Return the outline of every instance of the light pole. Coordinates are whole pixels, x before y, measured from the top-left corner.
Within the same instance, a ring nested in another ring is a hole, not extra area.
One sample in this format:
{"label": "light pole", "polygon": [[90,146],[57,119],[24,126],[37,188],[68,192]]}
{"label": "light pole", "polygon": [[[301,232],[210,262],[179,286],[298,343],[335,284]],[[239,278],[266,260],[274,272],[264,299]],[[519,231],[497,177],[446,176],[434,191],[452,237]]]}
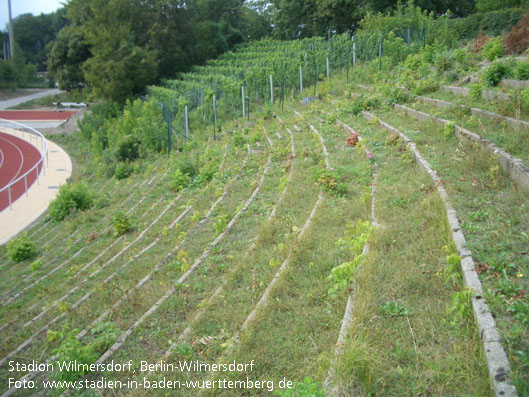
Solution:
{"label": "light pole", "polygon": [[14,52],[14,39],[13,30],[12,17],[11,6],[11,2],[12,1],[8,0],[8,4],[9,22],[9,47],[9,55],[10,59],[13,56]]}

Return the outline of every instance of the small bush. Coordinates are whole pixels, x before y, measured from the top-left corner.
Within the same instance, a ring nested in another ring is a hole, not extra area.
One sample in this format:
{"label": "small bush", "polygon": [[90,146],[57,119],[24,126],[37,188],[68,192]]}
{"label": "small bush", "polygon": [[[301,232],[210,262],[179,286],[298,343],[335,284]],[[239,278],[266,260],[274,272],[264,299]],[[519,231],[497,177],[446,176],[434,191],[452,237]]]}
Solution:
{"label": "small bush", "polygon": [[488,40],[482,48],[481,53],[487,60],[492,61],[502,56],[505,52],[505,47],[502,42],[500,37],[495,37],[495,38]]}
{"label": "small bush", "polygon": [[529,80],[529,62],[525,61],[527,62],[518,62],[515,69],[514,75],[516,79],[523,80]]}
{"label": "small bush", "polygon": [[218,169],[218,165],[214,162],[210,161],[203,165],[200,169],[200,171],[197,180],[198,178],[198,183],[201,184],[206,183],[211,181],[215,175]]}
{"label": "small bush", "polygon": [[121,180],[127,178],[132,174],[134,170],[134,166],[130,163],[126,162],[120,162],[117,166],[115,170],[115,174],[114,174],[117,180]]}
{"label": "small bush", "polygon": [[113,219],[114,235],[116,237],[121,235],[131,230],[132,226],[130,218],[124,213],[120,211],[117,211],[114,215]]}
{"label": "small bush", "polygon": [[183,189],[189,184],[190,180],[190,179],[189,175],[185,174],[184,175],[180,169],[177,169],[172,173],[171,178],[171,188],[178,192]]}
{"label": "small bush", "polygon": [[243,135],[241,131],[236,130],[233,134],[233,144],[237,147],[241,147],[245,145],[246,143],[246,139],[244,135]]}
{"label": "small bush", "polygon": [[74,184],[69,184],[61,186],[59,190],[59,193],[55,199],[51,202],[49,216],[56,221],[60,221],[67,217],[73,210],[80,210],[82,211],[90,208],[94,200],[92,196],[85,185],[81,183],[76,183]]}
{"label": "small bush", "polygon": [[490,86],[496,86],[504,78],[512,76],[513,74],[512,68],[505,62],[496,62],[489,66],[489,68],[485,71],[484,78],[485,82]]}
{"label": "small bush", "polygon": [[469,97],[474,100],[480,100],[482,96],[482,85],[477,83],[474,83],[469,86]]}
{"label": "small bush", "polygon": [[9,241],[7,245],[7,249],[9,258],[16,263],[35,257],[37,253],[36,247],[32,240],[28,237],[27,233],[23,232],[17,237]]}
{"label": "small bush", "polygon": [[198,173],[198,169],[197,168],[196,163],[191,157],[185,156],[181,158],[180,158],[177,163],[177,167],[183,175],[188,175],[190,178],[194,178]]}
{"label": "small bush", "polygon": [[30,264],[30,271],[34,272],[41,269],[43,265],[43,264],[42,260],[38,259],[34,261]]}
{"label": "small bush", "polygon": [[479,32],[479,34],[475,41],[473,42],[471,47],[474,52],[480,52],[488,41],[489,41],[489,37],[482,34],[482,32]]}
{"label": "small bush", "polygon": [[136,160],[139,156],[140,140],[136,137],[132,135],[126,135],[121,139],[117,145],[116,151],[116,155],[119,161],[132,161]]}
{"label": "small bush", "polygon": [[455,132],[455,124],[453,121],[449,121],[449,122],[445,124],[443,131],[443,135],[445,138],[449,138],[453,136]]}

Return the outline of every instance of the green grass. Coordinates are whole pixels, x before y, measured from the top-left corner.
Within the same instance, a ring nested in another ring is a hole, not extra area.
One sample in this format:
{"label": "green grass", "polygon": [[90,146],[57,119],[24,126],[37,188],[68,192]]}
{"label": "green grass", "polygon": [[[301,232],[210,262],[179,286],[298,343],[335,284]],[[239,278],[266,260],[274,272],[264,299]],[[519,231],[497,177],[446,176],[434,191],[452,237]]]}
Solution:
{"label": "green grass", "polygon": [[529,226],[528,206],[526,196],[518,191],[506,175],[502,173],[494,159],[485,155],[478,149],[459,143],[455,137],[445,138],[440,128],[428,122],[419,122],[390,111],[378,114],[380,118],[399,128],[417,143],[419,150],[438,172],[444,182],[460,220],[463,231],[467,239],[468,248],[472,251],[493,314],[496,318],[499,329],[507,342],[505,345],[513,370],[516,386],[523,395],[528,388],[528,379],[524,373],[527,367],[528,328],[523,316],[523,308],[526,297],[520,292],[528,287],[529,260],[526,254],[528,238],[526,230]]}
{"label": "green grass", "polygon": [[505,122],[494,121],[487,118],[481,119],[461,109],[438,108],[422,103],[417,103],[412,105],[413,108],[442,118],[454,121],[459,125],[493,142],[499,147],[516,157],[520,158],[527,164],[529,164],[529,130],[522,128],[516,128],[511,126]]}
{"label": "green grass", "polygon": [[[293,100],[287,103],[305,116],[299,119],[292,111],[278,112],[285,125],[280,125],[275,118],[262,119],[269,106],[252,114],[251,123],[234,121],[224,129],[244,131],[227,135],[224,142],[209,142],[211,158],[225,166],[211,182],[182,190],[182,196],[145,236],[112,262],[106,263],[143,231],[176,197],[165,170],[173,171],[175,158],[145,159],[140,172],[123,181],[106,181],[92,164],[78,134],[56,138],[72,154],[77,168],[73,179],[86,180],[92,192],[104,188],[110,192],[107,205],[73,215],[57,225],[40,221],[29,236],[44,236],[38,241],[44,265],[32,275],[28,263],[13,266],[0,249],[0,261],[9,271],[1,274],[2,292],[18,289],[70,258],[79,248],[88,247],[64,268],[1,309],[0,316],[13,324],[1,331],[0,357],[11,351],[33,333],[47,325],[56,333],[87,329],[104,311],[109,313],[99,325],[100,333],[89,333],[80,341],[99,357],[126,329],[134,328],[122,346],[108,359],[117,362],[132,360],[137,371],[141,359],[155,363],[172,347],[168,362],[197,359],[209,363],[225,362],[256,363],[253,372],[215,374],[233,380],[258,380],[302,382],[308,375],[321,385],[331,365],[336,368],[335,384],[346,395],[491,395],[486,365],[473,317],[464,303],[453,304],[454,297],[464,297],[460,272],[450,270],[447,257],[455,252],[444,208],[429,176],[419,169],[408,150],[384,130],[351,113],[351,100],[342,97],[344,91],[361,92],[344,85],[345,72],[329,82],[317,83],[322,100],[306,107]],[[440,175],[456,209],[469,247],[478,266],[486,296],[503,334],[519,393],[527,392],[528,328],[523,314],[529,267],[526,252],[529,220],[527,200],[500,171],[494,160],[459,142],[431,123],[418,122],[386,108],[379,108],[377,116],[405,132]],[[328,277],[333,268],[352,259],[350,250],[338,242],[358,221],[370,219],[371,165],[364,152],[344,145],[348,132],[334,122],[339,118],[361,133],[379,168],[377,215],[380,225],[370,239],[370,252],[357,275],[353,322],[340,360],[334,365],[335,346],[350,289],[330,294],[333,284]],[[124,212],[138,204],[131,214],[133,231],[124,234],[117,244],[112,232],[101,233],[88,244],[92,231],[111,226],[113,214],[120,208]],[[61,343],[42,332],[31,345],[16,355],[17,359],[48,358]],[[206,251],[258,185],[270,152],[272,161],[259,194],[216,247]],[[245,330],[240,330],[287,256],[291,260],[265,304]],[[208,373],[154,373],[151,380],[209,380]],[[526,147],[509,140],[513,133],[483,126],[492,139],[502,138],[525,153]],[[323,200],[301,241],[295,241],[323,189]],[[319,138],[309,130],[310,123],[320,132],[329,151],[330,170],[326,169]],[[149,316],[136,327],[135,322],[174,286],[176,290]],[[268,390],[236,390],[210,392],[215,395],[266,395]],[[147,373],[104,373],[108,380],[142,379]],[[208,255],[181,285],[176,281],[204,252]],[[5,391],[7,377],[21,377],[22,373],[7,373],[5,364],[0,370],[1,391]],[[234,136],[247,138],[252,149],[247,158],[246,145],[237,146]],[[287,127],[293,131],[296,155],[292,158]],[[24,323],[48,307],[41,319],[24,328]],[[225,195],[207,220],[201,221],[224,191]],[[108,248],[107,252],[83,272],[78,270]],[[168,226],[185,210],[189,210],[173,230]],[[357,83],[368,76],[360,70],[352,75]],[[463,114],[446,114],[462,123],[468,123]],[[262,124],[274,145],[271,150],[261,130]],[[176,395],[196,395],[196,390],[179,390]],[[85,283],[82,279],[99,268],[98,274]],[[160,174],[151,187],[141,184]],[[148,275],[150,279],[141,286],[137,283]],[[277,208],[276,216],[269,218],[272,208]],[[157,243],[147,251],[142,251],[151,242]],[[101,374],[89,374],[93,381]],[[206,150],[200,145],[194,153]]]}

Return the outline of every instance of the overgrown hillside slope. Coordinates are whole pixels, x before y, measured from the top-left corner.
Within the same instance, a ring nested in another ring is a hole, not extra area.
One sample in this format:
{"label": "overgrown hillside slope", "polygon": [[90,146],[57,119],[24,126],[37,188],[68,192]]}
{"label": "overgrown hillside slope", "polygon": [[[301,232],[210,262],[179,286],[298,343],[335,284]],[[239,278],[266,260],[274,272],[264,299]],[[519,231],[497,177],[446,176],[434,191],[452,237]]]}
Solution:
{"label": "overgrown hillside slope", "polygon": [[[46,380],[121,381],[120,391],[104,387],[101,393],[197,395],[201,386],[205,395],[280,395],[500,395],[529,394],[529,303],[527,299],[529,219],[528,91],[508,87],[527,85],[528,60],[502,57],[504,50],[495,39],[480,48],[449,49],[420,35],[413,40],[390,35],[381,42],[376,35],[363,32],[352,41],[347,35],[290,42],[264,41],[246,46],[161,87],[153,87],[147,102],[128,103],[122,114],[107,105],[96,106],[83,122],[79,134],[58,139],[74,156],[78,174],[47,217],[28,232],[26,245],[34,244],[37,254],[16,264],[9,257],[18,247],[1,248],[2,317],[0,366],[1,392],[34,395],[34,390],[11,388],[8,378],[33,380],[41,391]],[[132,359],[132,368],[92,372],[10,368],[10,361],[29,364],[33,359],[41,363],[74,360],[84,363],[127,363]],[[212,364],[242,364],[241,370],[217,371],[210,367],[184,372],[167,365],[196,362]],[[285,381],[291,381],[296,390],[285,390]],[[467,93],[471,99],[462,99],[454,93]],[[165,364],[147,368],[141,362]]]}

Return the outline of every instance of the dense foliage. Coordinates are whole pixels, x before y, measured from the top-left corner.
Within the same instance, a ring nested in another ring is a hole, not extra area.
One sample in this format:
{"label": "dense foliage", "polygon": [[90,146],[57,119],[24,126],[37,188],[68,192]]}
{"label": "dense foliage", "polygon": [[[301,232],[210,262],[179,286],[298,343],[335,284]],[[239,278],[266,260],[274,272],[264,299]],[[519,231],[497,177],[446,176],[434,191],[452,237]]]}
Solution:
{"label": "dense foliage", "polygon": [[60,221],[67,217],[72,211],[77,210],[83,211],[89,208],[93,203],[93,197],[84,183],[76,183],[74,184],[69,184],[61,186],[59,190],[59,194],[57,196],[51,203],[49,207],[49,217],[56,221]]}
{"label": "dense foliage", "polygon": [[9,257],[13,262],[17,263],[27,259],[32,258],[37,255],[37,250],[35,244],[29,237],[27,233],[23,232],[19,236],[15,238],[10,240],[7,245],[7,249]]}

